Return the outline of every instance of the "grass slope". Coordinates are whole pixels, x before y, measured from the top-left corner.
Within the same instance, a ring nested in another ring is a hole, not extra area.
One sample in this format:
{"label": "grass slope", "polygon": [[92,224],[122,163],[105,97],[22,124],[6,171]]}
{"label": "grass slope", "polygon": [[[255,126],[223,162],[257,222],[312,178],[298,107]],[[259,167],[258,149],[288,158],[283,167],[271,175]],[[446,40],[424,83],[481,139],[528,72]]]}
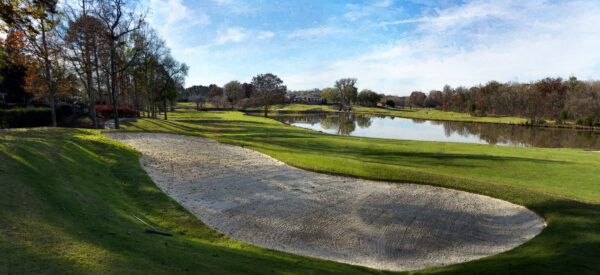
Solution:
{"label": "grass slope", "polygon": [[[152,274],[207,273],[214,274],[247,273],[263,274],[268,273],[380,273],[369,269],[309,258],[268,250],[231,239],[205,225],[158,189],[139,165],[139,152],[108,139],[93,130],[40,128],[38,129],[0,131],[0,234],[0,274],[58,274],[81,273]],[[175,233],[174,238],[144,233],[146,226],[132,217],[130,212],[159,229]]]}

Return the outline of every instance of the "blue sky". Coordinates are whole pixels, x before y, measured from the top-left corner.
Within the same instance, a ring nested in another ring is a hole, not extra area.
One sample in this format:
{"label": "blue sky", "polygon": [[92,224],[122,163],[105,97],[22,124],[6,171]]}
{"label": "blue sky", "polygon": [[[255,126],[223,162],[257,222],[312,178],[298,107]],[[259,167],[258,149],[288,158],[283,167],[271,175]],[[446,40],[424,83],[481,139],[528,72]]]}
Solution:
{"label": "blue sky", "polygon": [[546,77],[567,77],[574,75],[581,79],[600,79],[600,0],[549,1],[539,0],[517,1],[470,1],[430,0],[316,1],[222,0],[189,1],[185,0],[149,0],[149,20],[165,40],[176,58],[191,66],[186,85],[212,84],[222,85],[231,80],[247,82],[256,74],[270,72],[278,75],[291,90],[331,87],[338,78],[357,77],[359,89],[368,88],[387,94],[406,95],[415,90],[441,89],[444,84],[472,86],[492,80],[526,82]]}

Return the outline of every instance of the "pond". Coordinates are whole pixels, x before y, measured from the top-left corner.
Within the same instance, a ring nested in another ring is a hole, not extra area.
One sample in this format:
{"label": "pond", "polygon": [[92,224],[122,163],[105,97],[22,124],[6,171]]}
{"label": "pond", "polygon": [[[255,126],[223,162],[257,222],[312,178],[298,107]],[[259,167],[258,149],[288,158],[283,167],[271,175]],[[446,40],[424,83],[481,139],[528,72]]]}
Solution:
{"label": "pond", "polygon": [[556,128],[530,127],[519,125],[481,123],[463,122],[438,121],[382,116],[347,114],[312,114],[310,115],[278,116],[273,118],[287,124],[332,134],[392,139],[428,141],[456,142],[529,147],[540,147],[563,148],[561,147],[600,149],[600,133],[589,131]]}

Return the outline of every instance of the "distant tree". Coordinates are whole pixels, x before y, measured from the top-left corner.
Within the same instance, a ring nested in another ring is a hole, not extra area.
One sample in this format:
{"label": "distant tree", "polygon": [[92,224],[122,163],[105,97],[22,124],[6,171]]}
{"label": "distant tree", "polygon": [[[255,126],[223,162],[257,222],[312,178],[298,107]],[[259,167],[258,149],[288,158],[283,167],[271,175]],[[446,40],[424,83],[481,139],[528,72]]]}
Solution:
{"label": "distant tree", "polygon": [[[442,91],[432,90],[426,98],[424,104],[426,107],[430,107],[433,108],[442,105]],[[451,89],[447,84],[444,88],[445,90],[447,89]]]}
{"label": "distant tree", "polygon": [[355,78],[343,78],[335,81],[335,86],[340,92],[340,101],[343,110],[349,110],[350,104],[356,100],[357,94],[357,89],[355,86],[357,79]]}
{"label": "distant tree", "polygon": [[203,105],[206,101],[206,97],[205,96],[197,95],[193,95],[189,97],[189,99],[190,101],[196,103],[196,110],[198,110],[199,111],[202,107],[203,109]]}
{"label": "distant tree", "polygon": [[409,98],[409,99],[411,106],[422,107],[424,106],[425,101],[426,97],[425,93],[418,91],[414,91],[416,92],[412,92]]}
{"label": "distant tree", "polygon": [[224,85],[224,94],[228,97],[233,107],[233,105],[237,105],[239,100],[243,98],[245,96],[244,89],[241,83],[237,81],[233,80],[235,81],[231,81]]}
{"label": "distant tree", "polygon": [[382,96],[371,90],[367,89],[364,89],[358,94],[357,99],[360,104],[361,104],[369,106],[374,106],[381,100]]}
{"label": "distant tree", "polygon": [[188,72],[189,68],[185,63],[179,62],[173,58],[169,53],[160,62],[162,68],[161,73],[162,85],[160,86],[159,95],[163,102],[164,112],[164,119],[167,120],[167,101],[173,102],[179,95],[183,89],[184,82]]}
{"label": "distant tree", "polygon": [[251,83],[243,83],[242,86],[244,92],[244,96],[245,98],[249,98],[252,97],[253,90],[254,88]]}
{"label": "distant tree", "polygon": [[341,98],[341,95],[339,89],[335,88],[326,88],[321,91],[320,96],[329,103],[339,103]]}
{"label": "distant tree", "polygon": [[210,84],[208,87],[210,92],[210,96],[211,100],[212,100],[219,97],[223,94],[223,89],[217,85],[215,84]]}
{"label": "distant tree", "polygon": [[287,89],[283,82],[280,78],[273,74],[269,73],[265,74],[260,74],[252,78],[252,85],[254,88],[254,93],[253,97],[257,103],[259,105],[264,107],[264,116],[267,117],[269,105],[270,106],[274,104],[283,102],[283,97]]}
{"label": "distant tree", "polygon": [[385,103],[386,105],[392,107],[392,108],[395,107],[396,104],[394,100],[390,99],[387,99]]}

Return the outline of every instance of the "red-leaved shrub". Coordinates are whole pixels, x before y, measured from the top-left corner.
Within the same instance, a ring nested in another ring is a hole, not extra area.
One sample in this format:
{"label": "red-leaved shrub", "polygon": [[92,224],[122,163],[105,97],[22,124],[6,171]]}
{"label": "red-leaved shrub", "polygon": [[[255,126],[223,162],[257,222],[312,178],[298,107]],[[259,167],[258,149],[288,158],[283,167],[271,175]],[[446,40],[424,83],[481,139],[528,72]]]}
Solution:
{"label": "red-leaved shrub", "polygon": [[[96,116],[100,118],[109,119],[115,118],[114,117],[114,107],[111,105],[99,105],[97,106],[96,107]],[[120,118],[125,117],[139,117],[139,111],[125,106],[118,106],[118,113]]]}

